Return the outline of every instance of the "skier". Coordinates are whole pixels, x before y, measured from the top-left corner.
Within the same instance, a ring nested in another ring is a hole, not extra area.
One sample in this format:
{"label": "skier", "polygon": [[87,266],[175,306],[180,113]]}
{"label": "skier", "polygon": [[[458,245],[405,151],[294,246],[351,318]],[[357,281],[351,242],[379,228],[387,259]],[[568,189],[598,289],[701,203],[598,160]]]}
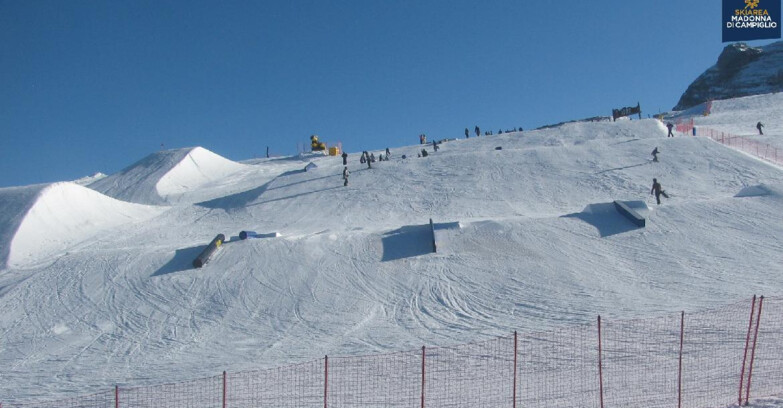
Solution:
{"label": "skier", "polygon": [[764,125],[760,122],[758,122],[756,126],[759,132],[759,135],[763,135],[762,127],[763,129]]}
{"label": "skier", "polygon": [[668,132],[667,137],[674,137],[672,130],[673,130],[674,125],[670,122],[665,126],[668,128]]}
{"label": "skier", "polygon": [[347,186],[348,184],[348,178],[350,174],[348,169],[347,166],[345,166],[343,172],[344,186]]}
{"label": "skier", "polygon": [[475,130],[476,136],[479,137],[480,135],[480,129],[477,125],[475,128]]}
{"label": "skier", "polygon": [[347,162],[348,154],[345,152],[343,152],[341,156],[342,156],[343,160],[344,167],[346,164],[347,166]]}
{"label": "skier", "polygon": [[650,194],[652,195],[654,194],[656,198],[657,204],[659,205],[661,204],[660,200],[660,196],[662,195],[666,198],[670,198],[662,188],[661,184],[654,178],[652,188]]}
{"label": "skier", "polygon": [[651,153],[653,157],[653,162],[658,162],[658,158],[657,155],[659,152],[658,147],[654,147],[656,148]]}

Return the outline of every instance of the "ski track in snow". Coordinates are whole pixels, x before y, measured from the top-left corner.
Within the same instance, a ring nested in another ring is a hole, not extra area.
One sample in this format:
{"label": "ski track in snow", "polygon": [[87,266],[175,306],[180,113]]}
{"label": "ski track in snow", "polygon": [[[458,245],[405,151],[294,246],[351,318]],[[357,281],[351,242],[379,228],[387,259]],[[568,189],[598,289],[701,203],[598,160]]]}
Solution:
{"label": "ski track in snow", "polygon": [[[780,216],[783,170],[702,137],[665,138],[666,129],[655,120],[575,123],[552,129],[448,141],[427,158],[417,158],[421,145],[393,148],[391,161],[360,165],[357,153],[349,153],[350,186],[342,187],[342,158],[317,155],[233,163],[201,148],[158,153],[140,162],[149,168],[132,167],[94,183],[95,190],[143,204],[157,204],[155,211],[117,225],[97,223],[69,244],[39,255],[35,262],[0,269],[0,367],[0,400],[73,396],[111,389],[112,385],[138,386],[212,376],[224,370],[236,372],[296,363],[329,355],[359,355],[465,343],[518,330],[532,332],[592,321],[597,314],[611,318],[649,317],[686,310],[697,311],[761,293],[773,297],[783,288],[779,275],[783,257],[783,223]],[[767,95],[713,103],[713,116],[694,118],[697,125],[752,135],[757,120],[767,123],[765,140],[780,141],[783,131],[775,121],[783,114],[783,96]],[[41,186],[0,190],[0,201],[7,214],[0,221],[3,242],[10,242]],[[614,200],[642,201],[648,204],[647,227],[639,230],[614,211],[603,211]],[[196,254],[219,232],[229,239],[201,270],[189,266]],[[462,227],[438,231],[444,241],[435,255],[427,248],[430,217],[436,223],[457,223]],[[648,192],[655,176],[673,196],[658,207]],[[240,230],[281,233],[281,237],[238,240]],[[743,188],[764,184],[771,194],[736,198]],[[649,162],[651,149],[660,147],[660,163]],[[756,401],[760,408],[776,402],[771,399]],[[68,217],[70,213],[53,211],[54,217]],[[309,161],[319,166],[304,172]]]}

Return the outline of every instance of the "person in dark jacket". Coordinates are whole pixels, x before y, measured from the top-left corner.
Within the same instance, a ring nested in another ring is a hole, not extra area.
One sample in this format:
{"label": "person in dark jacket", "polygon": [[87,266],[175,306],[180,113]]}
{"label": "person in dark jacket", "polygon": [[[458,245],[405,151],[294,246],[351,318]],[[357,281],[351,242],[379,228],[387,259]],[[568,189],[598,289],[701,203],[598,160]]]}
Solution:
{"label": "person in dark jacket", "polygon": [[665,126],[668,128],[668,132],[667,137],[674,137],[673,133],[673,129],[674,125],[670,122]]}
{"label": "person in dark jacket", "polygon": [[661,184],[654,177],[652,188],[650,194],[652,195],[654,194],[658,205],[660,205],[661,204],[660,197],[662,195],[666,198],[670,198],[662,188]]}
{"label": "person in dark jacket", "polygon": [[385,151],[386,155],[387,160],[390,156],[390,151],[388,147],[387,147]]}
{"label": "person in dark jacket", "polygon": [[475,128],[475,133],[478,138],[480,135],[480,129],[477,125]]}
{"label": "person in dark jacket", "polygon": [[653,157],[653,162],[658,162],[658,158],[657,155],[659,152],[658,147],[654,147],[656,148],[651,153]]}
{"label": "person in dark jacket", "polygon": [[468,128],[465,128],[465,135],[466,139],[469,138],[469,132]]}
{"label": "person in dark jacket", "polygon": [[343,152],[341,156],[342,156],[343,160],[344,167],[346,164],[347,166],[347,162],[348,154],[345,152]]}
{"label": "person in dark jacket", "polygon": [[347,166],[345,166],[343,172],[344,186],[347,186],[348,184],[348,178],[350,174],[348,169]]}
{"label": "person in dark jacket", "polygon": [[760,122],[758,122],[756,126],[759,132],[759,135],[763,135],[762,127],[763,129],[764,125]]}

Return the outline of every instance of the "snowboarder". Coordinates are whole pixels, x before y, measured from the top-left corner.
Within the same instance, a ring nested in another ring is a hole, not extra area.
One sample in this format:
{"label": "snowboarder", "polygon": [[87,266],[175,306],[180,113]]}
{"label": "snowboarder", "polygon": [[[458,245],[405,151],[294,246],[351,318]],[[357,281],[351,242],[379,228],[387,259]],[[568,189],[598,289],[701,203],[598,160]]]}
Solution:
{"label": "snowboarder", "polygon": [[347,161],[348,155],[346,152],[343,152],[341,156],[342,156],[344,166],[347,165]]}
{"label": "snowboarder", "polygon": [[370,161],[373,162],[377,161],[376,160],[376,158],[374,154],[374,153],[371,153],[370,157]]}
{"label": "snowboarder", "polygon": [[477,125],[475,128],[475,130],[476,136],[479,137],[480,135],[480,129]]}
{"label": "snowboarder", "polygon": [[350,174],[348,169],[347,166],[345,166],[343,172],[344,186],[347,186],[348,184],[348,178]]}
{"label": "snowboarder", "polygon": [[468,128],[465,128],[465,136],[467,140],[469,137],[469,132]]}
{"label": "snowboarder", "polygon": [[428,155],[428,151],[427,153],[426,149],[422,149],[421,152],[421,156],[423,157],[427,157]]}
{"label": "snowboarder", "polygon": [[674,137],[673,133],[672,129],[673,130],[674,125],[670,122],[665,126],[668,128],[668,132],[667,137]]}
{"label": "snowboarder", "polygon": [[387,160],[390,156],[390,151],[388,147],[387,147],[385,151],[386,155]]}
{"label": "snowboarder", "polygon": [[439,148],[434,140],[433,140],[432,145],[433,145],[433,149],[436,153],[437,152]]}
{"label": "snowboarder", "polygon": [[660,205],[661,204],[660,197],[662,195],[666,198],[670,198],[662,188],[661,184],[654,178],[652,188],[650,194],[652,195],[654,194],[658,205]]}
{"label": "snowboarder", "polygon": [[653,157],[653,162],[658,162],[658,158],[657,155],[659,152],[658,147],[654,147],[656,148],[651,153]]}
{"label": "snowboarder", "polygon": [[366,163],[366,158],[364,152],[363,152],[360,158],[360,163],[362,164]]}
{"label": "snowboarder", "polygon": [[756,126],[759,132],[759,135],[763,135],[762,127],[763,129],[764,125],[760,122],[758,122]]}

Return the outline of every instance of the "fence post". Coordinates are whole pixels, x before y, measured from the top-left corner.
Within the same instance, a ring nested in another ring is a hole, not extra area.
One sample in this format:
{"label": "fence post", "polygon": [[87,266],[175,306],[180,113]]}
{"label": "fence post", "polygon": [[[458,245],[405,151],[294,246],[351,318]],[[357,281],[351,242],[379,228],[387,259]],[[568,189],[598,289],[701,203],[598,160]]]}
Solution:
{"label": "fence post", "polygon": [[679,356],[678,379],[678,408],[681,408],[682,404],[682,358],[683,354],[684,334],[684,310],[681,313],[681,322],[680,341]]}
{"label": "fence post", "polygon": [[599,314],[597,319],[598,329],[598,358],[599,380],[599,390],[600,404],[600,408],[604,408],[603,393],[603,388],[602,365],[602,350],[601,327],[601,319]]}
{"label": "fence post", "polygon": [[222,388],[222,408],[226,408],[227,394],[227,376],[226,371],[223,371]]}
{"label": "fence post", "polygon": [[758,334],[760,324],[760,320],[762,311],[764,296],[762,295],[759,300],[759,305],[753,342],[747,383],[746,392],[745,405],[747,406],[748,404],[751,385],[752,372],[754,360]]}
{"label": "fence post", "polygon": [[118,385],[115,385],[115,408],[119,408],[119,390]]}
{"label": "fence post", "polygon": [[421,393],[421,408],[425,408],[425,357],[426,353],[425,350],[425,346],[422,346],[422,368],[421,373],[422,371]]}
{"label": "fence post", "polygon": [[513,366],[514,370],[513,377],[514,382],[513,383],[513,402],[512,404],[513,408],[516,408],[517,383],[517,369],[518,339],[517,330],[514,333],[514,362]]}
{"label": "fence post", "polygon": [[748,330],[746,338],[746,343],[745,348],[741,370],[741,374],[739,388],[738,402],[738,406],[742,406],[742,391],[744,379],[744,374],[747,356],[747,351],[750,338],[750,335],[753,323],[753,318],[755,310],[756,297],[754,294],[752,301],[752,306],[750,314],[750,318]]}
{"label": "fence post", "polygon": [[328,394],[328,355],[325,355],[324,372],[324,408],[327,408],[327,404],[328,402],[327,398]]}

